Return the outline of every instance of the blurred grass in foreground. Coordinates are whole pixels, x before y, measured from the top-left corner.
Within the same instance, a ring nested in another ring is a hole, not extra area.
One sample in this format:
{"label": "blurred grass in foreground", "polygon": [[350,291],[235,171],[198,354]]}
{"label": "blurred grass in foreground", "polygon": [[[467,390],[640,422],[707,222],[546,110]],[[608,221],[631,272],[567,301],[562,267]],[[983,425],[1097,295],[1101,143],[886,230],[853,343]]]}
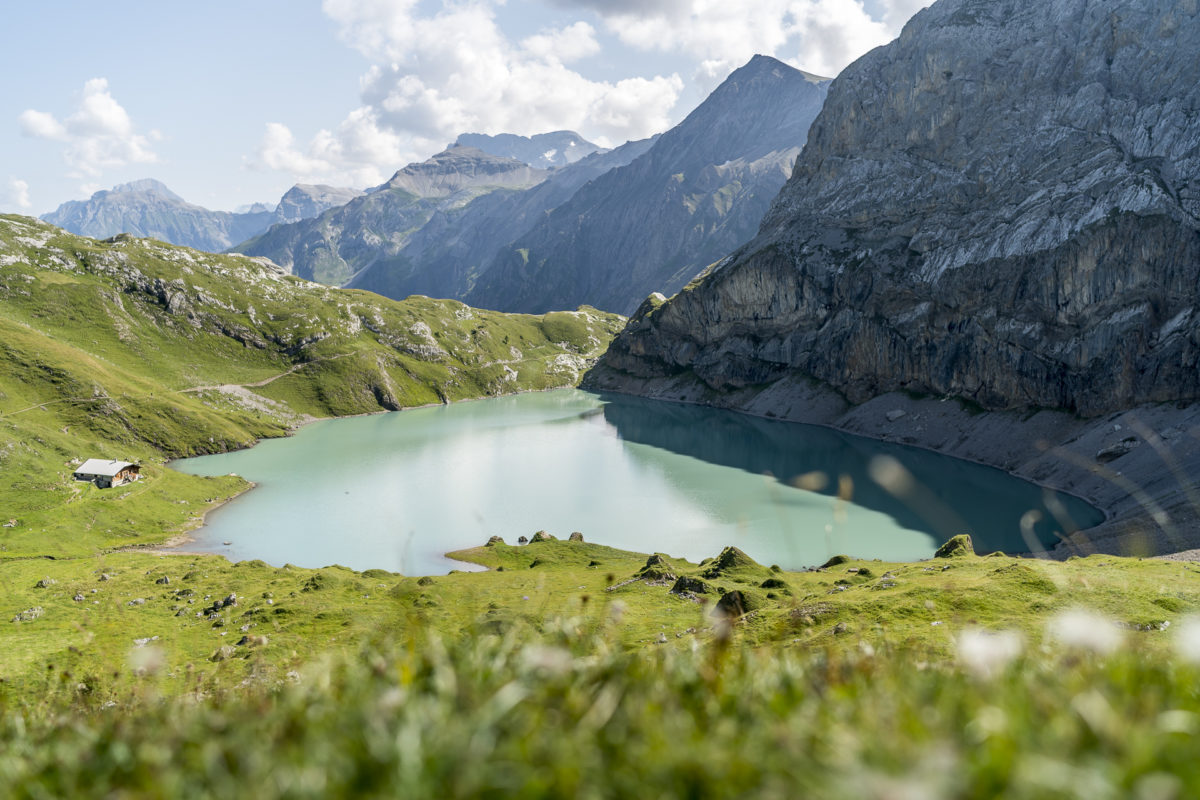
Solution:
{"label": "blurred grass in foreground", "polygon": [[884,642],[843,651],[750,649],[721,634],[693,647],[629,651],[620,643],[619,603],[547,625],[540,634],[522,625],[502,635],[371,641],[351,656],[326,658],[279,682],[243,683],[202,697],[159,696],[152,663],[142,684],[122,701],[95,709],[74,698],[69,681],[45,698],[0,707],[0,783],[12,797],[692,797],[719,796],[818,797],[1195,797],[1200,791],[1196,736],[1200,731],[1200,624],[1189,618],[1176,627],[1174,652],[1141,653],[1119,638],[1090,635],[1104,620],[1081,612],[1054,618],[1044,644],[1026,649],[1020,638],[978,631],[960,635],[956,657],[939,658]]}

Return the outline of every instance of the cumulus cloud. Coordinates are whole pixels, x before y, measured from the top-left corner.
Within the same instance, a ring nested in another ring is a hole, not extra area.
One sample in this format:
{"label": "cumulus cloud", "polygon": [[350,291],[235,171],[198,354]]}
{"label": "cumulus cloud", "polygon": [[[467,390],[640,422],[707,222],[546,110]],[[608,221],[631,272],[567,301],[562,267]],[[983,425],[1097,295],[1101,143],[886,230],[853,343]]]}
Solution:
{"label": "cumulus cloud", "polygon": [[[301,141],[281,122],[268,125],[251,167],[289,172],[297,178],[363,185],[377,182],[408,161],[421,160],[465,132],[534,134],[568,127],[605,146],[665,131],[680,115],[676,106],[686,84],[679,74],[629,75],[623,79],[595,80],[579,62],[600,55],[605,46],[670,54],[701,93],[706,93],[756,53],[772,55],[809,72],[832,76],[864,52],[895,37],[906,18],[929,0],[861,0],[757,0],[751,14],[744,5],[720,0],[548,0],[568,13],[566,21],[518,39],[506,34],[495,13],[505,0],[322,0],[323,12],[336,24],[341,40],[362,54],[371,65],[360,81],[360,106],[340,124]],[[56,120],[29,119],[27,124],[52,134]]]}
{"label": "cumulus cloud", "polygon": [[698,64],[696,76],[706,90],[757,53],[773,55],[801,69],[832,77],[863,53],[894,38],[910,16],[931,0],[878,0],[877,15],[872,15],[860,0],[757,0],[753,13],[747,13],[744,6],[722,0],[553,0],[554,4],[564,8],[586,8],[600,15],[609,29],[625,44],[642,50],[681,53],[693,57]]}
{"label": "cumulus cloud", "polygon": [[71,168],[71,177],[97,177],[106,169],[121,167],[133,163],[152,163],[158,160],[149,143],[161,137],[156,130],[143,134],[136,132],[130,116],[112,95],[106,79],[96,78],[86,82],[75,110],[62,121],[50,112],[28,109],[19,115],[18,122],[24,135],[64,143],[64,159]]}
{"label": "cumulus cloud", "polygon": [[490,0],[443,1],[440,8],[429,13],[415,0],[324,0],[323,10],[338,26],[340,38],[372,62],[360,81],[361,105],[335,128],[318,132],[308,143],[298,143],[291,130],[279,123],[268,125],[251,167],[286,171],[303,180],[319,179],[359,185],[375,184],[406,162],[425,158],[465,132],[535,134],[557,129],[574,129],[602,144],[654,135],[672,124],[671,112],[684,86],[679,75],[635,76],[616,81],[591,80],[568,65],[602,52],[594,27],[584,20],[542,30],[517,41],[500,29]]}
{"label": "cumulus cloud", "polygon": [[602,50],[595,36],[595,30],[590,24],[581,21],[557,30],[548,30],[527,38],[521,42],[521,48],[531,56],[545,60],[566,63],[598,54]]}
{"label": "cumulus cloud", "polygon": [[864,52],[893,38],[898,29],[883,20],[873,18],[859,0],[758,0],[753,14],[747,14],[743,6],[718,0],[687,0],[684,9],[677,8],[678,2],[622,6],[595,5],[609,29],[625,43],[639,49],[686,53],[701,62],[698,75],[717,81],[758,53],[773,55],[810,72],[831,77]]}
{"label": "cumulus cloud", "polygon": [[380,183],[386,176],[385,172],[417,158],[419,150],[407,149],[402,145],[400,136],[379,127],[374,110],[361,107],[353,112],[334,130],[322,130],[306,145],[298,145],[292,132],[286,125],[276,122],[268,123],[255,158],[249,162],[252,168],[284,171],[302,182],[329,182],[355,186],[365,186]]}
{"label": "cumulus cloud", "polygon": [[3,206],[12,207],[22,211],[29,209],[32,205],[29,190],[29,184],[24,180],[13,177],[9,177],[7,188],[5,193]]}

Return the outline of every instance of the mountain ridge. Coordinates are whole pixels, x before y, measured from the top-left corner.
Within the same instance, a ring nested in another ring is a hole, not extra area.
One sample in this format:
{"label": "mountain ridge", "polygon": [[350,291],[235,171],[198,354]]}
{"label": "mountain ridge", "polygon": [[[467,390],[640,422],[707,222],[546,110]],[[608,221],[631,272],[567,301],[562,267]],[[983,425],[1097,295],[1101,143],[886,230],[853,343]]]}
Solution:
{"label": "mountain ridge", "polygon": [[662,135],[650,150],[628,165],[601,176],[549,214],[536,228],[518,238],[468,297],[480,305],[516,311],[568,306],[580,296],[597,306],[632,311],[650,291],[676,292],[704,267],[753,235],[767,206],[788,177],[811,124],[823,102],[828,83],[761,54],[735,71],[678,125]]}
{"label": "mountain ridge", "polygon": [[63,202],[55,211],[42,215],[40,219],[76,234],[102,239],[123,233],[143,237],[152,237],[169,243],[212,252],[220,252],[268,229],[271,225],[312,216],[332,204],[341,204],[360,194],[359,190],[336,187],[298,184],[289,189],[274,208],[254,203],[244,212],[214,211],[187,201],[156,179],[146,178],[116,185],[112,189],[96,191],[88,200]]}

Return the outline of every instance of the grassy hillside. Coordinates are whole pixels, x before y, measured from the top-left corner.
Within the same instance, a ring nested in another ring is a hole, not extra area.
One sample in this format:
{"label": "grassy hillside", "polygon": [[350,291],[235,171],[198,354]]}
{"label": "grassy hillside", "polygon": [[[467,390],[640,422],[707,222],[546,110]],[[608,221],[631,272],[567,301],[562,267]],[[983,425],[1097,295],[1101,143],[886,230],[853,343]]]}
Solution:
{"label": "grassy hillside", "polygon": [[[574,384],[587,363],[604,350],[622,319],[588,309],[535,316],[478,311],[458,302],[416,297],[397,302],[364,292],[335,290],[285,275],[266,263],[239,256],[219,256],[125,236],[106,243],[75,236],[30,218],[0,215],[0,517],[15,524],[0,529],[0,559],[29,555],[86,555],[106,547],[159,540],[189,524],[212,501],[244,489],[245,482],[232,478],[205,479],[175,474],[162,466],[165,458],[226,450],[279,434],[311,416],[346,415]],[[148,481],[133,487],[104,492],[69,480],[74,462],[91,456],[142,461]]]}

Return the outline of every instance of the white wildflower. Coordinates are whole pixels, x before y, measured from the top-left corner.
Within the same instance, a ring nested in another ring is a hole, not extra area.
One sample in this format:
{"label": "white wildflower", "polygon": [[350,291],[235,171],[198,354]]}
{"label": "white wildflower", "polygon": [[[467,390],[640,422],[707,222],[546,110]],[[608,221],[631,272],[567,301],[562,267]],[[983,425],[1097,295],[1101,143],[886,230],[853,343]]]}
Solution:
{"label": "white wildflower", "polygon": [[561,674],[571,670],[573,663],[573,658],[570,652],[560,647],[536,645],[525,647],[521,654],[524,665],[527,669],[554,674]]}
{"label": "white wildflower", "polygon": [[1016,631],[988,631],[980,629],[966,629],[956,639],[957,653],[959,661],[966,670],[978,678],[990,679],[1001,673],[1012,661],[1019,657],[1023,649],[1023,641]]}
{"label": "white wildflower", "polygon": [[1200,664],[1200,615],[1191,615],[1180,620],[1174,636],[1174,644],[1178,656],[1184,660],[1196,664]]}
{"label": "white wildflower", "polygon": [[1122,634],[1112,620],[1094,612],[1083,609],[1073,609],[1059,613],[1048,622],[1047,630],[1050,637],[1067,647],[1085,650],[1102,655],[1110,654],[1121,645]]}
{"label": "white wildflower", "polygon": [[142,643],[131,649],[128,658],[129,666],[136,675],[153,675],[162,670],[166,662],[166,653],[159,647]]}

